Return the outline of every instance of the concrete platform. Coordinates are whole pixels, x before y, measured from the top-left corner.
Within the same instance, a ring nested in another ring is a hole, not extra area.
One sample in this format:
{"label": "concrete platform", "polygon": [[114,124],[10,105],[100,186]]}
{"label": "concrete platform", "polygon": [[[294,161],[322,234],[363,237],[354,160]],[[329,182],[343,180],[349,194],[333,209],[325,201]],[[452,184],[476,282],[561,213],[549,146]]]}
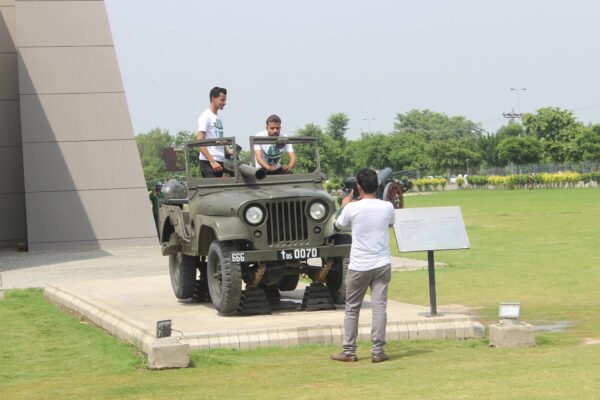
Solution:
{"label": "concrete platform", "polygon": [[[141,348],[148,354],[156,342],[155,326],[158,320],[170,319],[174,330],[173,335],[180,343],[188,344],[191,350],[202,350],[222,348],[244,349],[275,346],[284,347],[306,344],[342,344],[344,307],[339,305],[337,310],[309,312],[299,311],[303,289],[290,292],[282,292],[282,305],[270,315],[252,316],[220,316],[211,305],[178,301],[173,295],[168,275],[157,275],[50,284],[45,288],[45,294],[51,301],[84,317],[115,335]],[[484,327],[468,315],[453,313],[439,307],[440,316],[427,318],[428,308],[394,301],[388,303],[387,340],[444,339],[483,337]],[[359,340],[370,340],[371,308],[367,297],[362,311],[359,335]]]}

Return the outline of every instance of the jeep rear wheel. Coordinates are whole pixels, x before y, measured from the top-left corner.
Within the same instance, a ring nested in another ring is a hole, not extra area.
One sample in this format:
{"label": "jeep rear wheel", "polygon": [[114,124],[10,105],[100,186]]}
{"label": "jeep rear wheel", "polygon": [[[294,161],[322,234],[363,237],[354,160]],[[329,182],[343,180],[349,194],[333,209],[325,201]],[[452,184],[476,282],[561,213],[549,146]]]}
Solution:
{"label": "jeep rear wheel", "polygon": [[169,255],[169,270],[171,283],[175,296],[179,299],[186,299],[190,298],[194,295],[194,291],[196,278],[196,270],[198,262],[198,258],[177,252],[178,253]]}
{"label": "jeep rear wheel", "polygon": [[210,245],[207,260],[207,268],[208,286],[212,302],[218,311],[225,314],[235,312],[240,304],[242,288],[242,284],[241,267],[240,263],[231,261],[231,253],[237,249],[231,243],[217,241],[213,241]]}
{"label": "jeep rear wheel", "polygon": [[[335,257],[334,260],[331,271],[327,275],[326,280],[326,284],[331,294],[335,304],[344,304],[346,296],[346,287],[345,280],[349,263],[349,256],[345,256],[343,257]],[[334,245],[351,244],[352,240],[351,236],[339,234],[334,237]]]}

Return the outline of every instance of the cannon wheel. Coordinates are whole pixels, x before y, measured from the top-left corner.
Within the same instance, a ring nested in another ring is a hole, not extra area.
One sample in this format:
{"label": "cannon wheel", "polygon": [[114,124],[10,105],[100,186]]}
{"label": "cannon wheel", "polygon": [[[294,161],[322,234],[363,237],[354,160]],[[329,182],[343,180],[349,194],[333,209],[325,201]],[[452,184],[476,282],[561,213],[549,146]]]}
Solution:
{"label": "cannon wheel", "polygon": [[383,193],[382,200],[391,202],[395,209],[400,209],[404,207],[403,198],[403,194],[401,185],[397,182],[390,182],[386,184]]}

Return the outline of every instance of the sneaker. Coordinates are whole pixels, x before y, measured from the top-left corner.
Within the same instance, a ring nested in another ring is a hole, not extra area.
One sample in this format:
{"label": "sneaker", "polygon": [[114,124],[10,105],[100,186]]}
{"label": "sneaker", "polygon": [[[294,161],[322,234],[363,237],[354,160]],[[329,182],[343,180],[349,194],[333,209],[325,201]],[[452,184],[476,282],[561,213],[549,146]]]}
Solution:
{"label": "sneaker", "polygon": [[384,353],[379,353],[381,354],[373,354],[371,358],[372,363],[377,363],[386,361],[390,359],[390,357]]}
{"label": "sneaker", "polygon": [[331,355],[330,358],[332,360],[346,362],[355,362],[359,360],[355,354],[348,354],[342,353],[340,354]]}

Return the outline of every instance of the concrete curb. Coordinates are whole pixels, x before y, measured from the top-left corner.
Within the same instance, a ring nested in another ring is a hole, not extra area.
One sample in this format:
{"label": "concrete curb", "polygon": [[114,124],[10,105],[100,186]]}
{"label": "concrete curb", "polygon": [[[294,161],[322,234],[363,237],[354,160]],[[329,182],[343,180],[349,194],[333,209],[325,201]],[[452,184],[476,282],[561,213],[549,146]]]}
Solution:
{"label": "concrete curb", "polygon": [[[51,284],[45,289],[45,294],[50,300],[58,305],[81,315],[114,335],[135,345],[147,354],[151,368],[172,368],[186,366],[189,361],[189,351],[230,348],[242,350],[260,347],[286,347],[309,344],[341,345],[344,331],[343,324],[322,324],[304,321],[298,322],[298,326],[290,328],[276,327],[261,329],[245,329],[236,324],[235,328],[226,328],[221,331],[206,333],[196,332],[188,330],[175,338],[156,339],[152,326],[116,311],[101,301],[84,299],[74,291],[65,290]],[[484,336],[484,326],[468,316],[450,314],[427,318],[415,314],[416,319],[396,320],[388,321],[386,336],[387,340],[416,340],[480,338]],[[371,329],[370,323],[359,323],[359,340],[370,341]],[[260,318],[258,317],[241,317],[240,324],[246,318]],[[319,318],[321,312],[314,312],[315,318]],[[234,317],[222,317],[230,321]]]}

